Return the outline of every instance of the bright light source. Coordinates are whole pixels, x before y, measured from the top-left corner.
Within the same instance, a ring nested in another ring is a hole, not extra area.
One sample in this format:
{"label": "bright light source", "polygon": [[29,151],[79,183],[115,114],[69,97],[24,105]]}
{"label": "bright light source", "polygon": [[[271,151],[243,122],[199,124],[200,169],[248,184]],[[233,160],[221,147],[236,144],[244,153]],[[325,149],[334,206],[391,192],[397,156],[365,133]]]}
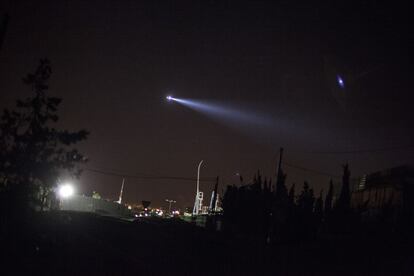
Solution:
{"label": "bright light source", "polygon": [[166,97],[167,101],[172,101],[173,99],[174,98],[170,95],[169,95],[167,96]]}
{"label": "bright light source", "polygon": [[337,75],[337,81],[338,85],[342,88],[345,88],[345,83],[343,79],[340,75]]}
{"label": "bright light source", "polygon": [[67,198],[73,195],[74,193],[74,189],[72,185],[70,184],[64,184],[60,186],[58,192],[59,196],[63,198]]}

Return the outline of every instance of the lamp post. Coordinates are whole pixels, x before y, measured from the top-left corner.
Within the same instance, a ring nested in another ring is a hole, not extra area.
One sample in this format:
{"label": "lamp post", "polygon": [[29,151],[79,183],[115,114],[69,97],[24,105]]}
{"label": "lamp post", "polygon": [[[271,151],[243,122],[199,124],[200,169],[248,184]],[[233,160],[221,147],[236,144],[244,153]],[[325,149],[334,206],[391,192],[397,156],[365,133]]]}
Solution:
{"label": "lamp post", "polygon": [[193,210],[193,215],[198,215],[200,210],[200,206],[202,201],[202,193],[200,193],[199,188],[199,184],[200,172],[201,166],[203,162],[203,160],[202,159],[199,163],[197,173],[197,186],[196,193],[195,204]]}
{"label": "lamp post", "polygon": [[169,212],[170,216],[171,214],[171,207],[172,203],[176,203],[176,201],[174,200],[168,199],[164,200],[169,203],[169,210],[168,208]]}
{"label": "lamp post", "polygon": [[197,194],[199,191],[199,185],[200,171],[201,166],[203,162],[203,160],[201,160],[198,166],[197,179]]}

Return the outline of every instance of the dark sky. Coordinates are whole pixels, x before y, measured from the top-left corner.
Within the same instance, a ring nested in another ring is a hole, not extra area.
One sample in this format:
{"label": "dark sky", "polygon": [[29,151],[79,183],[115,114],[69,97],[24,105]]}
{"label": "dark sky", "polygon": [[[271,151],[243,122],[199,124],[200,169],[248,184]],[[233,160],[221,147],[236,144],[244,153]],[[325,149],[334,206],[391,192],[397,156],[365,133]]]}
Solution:
{"label": "dark sky", "polygon": [[[274,177],[279,146],[286,147],[285,160],[289,164],[335,175],[341,175],[341,165],[349,161],[352,177],[401,164],[414,164],[414,149],[382,150],[364,153],[320,153],[382,149],[413,145],[412,64],[411,10],[405,5],[383,5],[373,1],[344,1],[340,4],[301,5],[288,1],[72,1],[3,1],[0,12],[10,14],[10,21],[0,55],[0,108],[10,107],[15,99],[31,94],[20,79],[36,67],[40,58],[47,57],[51,60],[53,69],[50,94],[64,98],[60,111],[62,127],[74,130],[85,128],[91,132],[90,138],[78,147],[91,159],[87,167],[108,171],[157,176],[195,177],[198,162],[203,158],[202,176],[221,176],[221,186],[238,182],[235,173],[241,173],[247,181],[259,168],[266,177]],[[248,106],[274,120],[274,128],[257,131],[256,126],[233,127],[182,106],[165,102],[164,98],[171,90],[176,97],[203,100],[212,100],[234,107]],[[152,200],[156,205],[163,204],[165,198],[176,198],[180,207],[193,205],[195,181],[126,178],[125,201]],[[97,190],[106,198],[117,198],[122,178],[85,171],[76,184],[81,194]],[[288,184],[295,182],[300,186],[306,178],[316,190],[327,187],[330,176],[285,166]],[[335,82],[335,74],[341,74],[347,88],[339,89]],[[201,187],[209,196],[213,183],[203,183]]]}

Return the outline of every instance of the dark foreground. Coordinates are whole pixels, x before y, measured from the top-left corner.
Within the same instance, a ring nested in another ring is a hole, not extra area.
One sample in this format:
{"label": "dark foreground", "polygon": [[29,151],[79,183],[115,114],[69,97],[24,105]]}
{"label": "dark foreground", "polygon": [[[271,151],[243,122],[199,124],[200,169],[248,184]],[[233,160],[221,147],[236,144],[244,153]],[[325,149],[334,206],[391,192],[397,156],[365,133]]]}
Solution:
{"label": "dark foreground", "polygon": [[318,242],[264,246],[261,242],[207,231],[179,220],[159,220],[153,219],[136,222],[126,222],[87,214],[71,213],[50,213],[34,218],[35,224],[26,229],[24,237],[19,233],[2,241],[2,256],[1,275],[14,275],[23,273],[29,275],[192,275],[412,275],[414,271],[414,250],[412,243],[382,238],[328,238]]}

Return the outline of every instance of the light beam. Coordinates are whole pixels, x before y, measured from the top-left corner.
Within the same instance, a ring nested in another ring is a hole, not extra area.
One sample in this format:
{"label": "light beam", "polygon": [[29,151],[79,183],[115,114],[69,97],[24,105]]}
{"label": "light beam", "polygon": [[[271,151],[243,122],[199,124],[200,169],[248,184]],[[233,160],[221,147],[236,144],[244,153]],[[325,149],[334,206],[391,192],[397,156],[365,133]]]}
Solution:
{"label": "light beam", "polygon": [[274,125],[271,118],[255,112],[247,110],[236,109],[236,108],[220,103],[209,101],[192,100],[188,99],[174,98],[170,99],[185,106],[194,110],[216,118],[224,122],[228,122],[232,126],[243,124],[247,124],[251,126],[270,126]]}
{"label": "light beam", "polygon": [[213,119],[220,123],[243,133],[253,139],[264,144],[273,144],[275,140],[279,145],[282,144],[289,146],[306,138],[306,144],[320,143],[320,136],[327,137],[328,135],[324,131],[309,124],[306,120],[301,120],[289,118],[287,119],[282,106],[276,115],[270,110],[267,115],[253,110],[253,104],[237,104],[207,100],[190,99],[176,98],[171,96],[169,100],[182,105]]}

